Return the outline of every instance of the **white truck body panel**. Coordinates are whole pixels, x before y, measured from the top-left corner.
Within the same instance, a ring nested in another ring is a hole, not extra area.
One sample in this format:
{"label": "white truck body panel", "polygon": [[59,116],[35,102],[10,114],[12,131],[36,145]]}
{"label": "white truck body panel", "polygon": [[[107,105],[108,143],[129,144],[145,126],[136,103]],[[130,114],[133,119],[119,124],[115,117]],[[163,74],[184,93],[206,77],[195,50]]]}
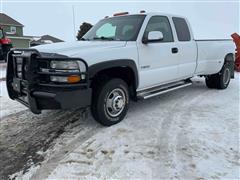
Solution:
{"label": "white truck body panel", "polygon": [[[139,86],[139,90],[145,89],[147,87],[151,87],[157,85],[168,83],[176,81],[194,76],[195,69],[197,64],[196,60],[197,56],[197,49],[195,41],[194,42],[191,29],[190,27],[191,37],[191,41],[186,42],[182,42],[178,41],[177,35],[172,20],[173,15],[155,13],[151,13],[145,20],[142,26],[142,28],[139,34],[138,42],[139,60],[140,67],[144,67],[139,70],[139,75],[141,80]],[[173,34],[174,42],[164,43],[160,43],[144,44],[141,42],[141,38],[143,35],[149,20],[152,16],[164,16],[168,17],[170,25],[171,25]],[[172,54],[171,49],[175,47],[179,49],[179,52],[176,54]],[[144,68],[148,66],[151,68]]]}
{"label": "white truck body panel", "polygon": [[196,42],[198,51],[197,66],[195,73],[195,75],[205,75],[214,74],[220,71],[222,67],[224,62],[224,58],[227,54],[232,53],[234,54],[235,48],[235,47],[234,43],[230,40],[197,40]]}
{"label": "white truck body panel", "polygon": [[139,72],[140,83],[139,84],[139,88],[145,88],[149,86],[159,85],[160,84],[178,80],[179,78],[178,58],[176,55],[172,55],[171,50],[172,45],[173,47],[173,43],[162,43],[164,44],[152,43],[154,44],[144,45],[140,45],[140,43],[138,47],[139,59],[139,63],[140,67]]}
{"label": "white truck body panel", "polygon": [[[138,64],[138,54],[136,46],[136,42],[114,41],[75,41],[77,42],[64,43],[64,42],[53,44],[47,45],[43,45],[35,47],[33,47],[41,52],[52,53],[56,53],[72,57],[75,57],[84,59],[88,64],[88,66],[90,66],[97,63],[119,59],[130,59],[135,60],[137,66]],[[64,48],[67,47],[69,48]]]}
{"label": "white truck body panel", "polygon": [[[57,53],[72,57],[76,57],[84,59],[88,64],[90,66],[102,62],[123,59],[130,59],[135,62],[138,70],[139,84],[137,91],[164,84],[193,77],[197,75],[207,75],[214,74],[220,71],[222,67],[227,54],[234,54],[235,48],[234,43],[228,40],[195,41],[189,22],[184,18],[187,22],[191,35],[191,41],[178,41],[177,35],[174,24],[171,17],[181,17],[177,16],[159,13],[148,13],[144,21],[140,30],[136,41],[81,41],[69,43],[59,43],[34,47],[36,49],[41,52]],[[163,16],[168,17],[172,30],[174,42],[164,43],[156,43],[142,44],[142,38],[149,20],[153,16]],[[171,51],[172,48],[178,48],[178,53],[174,55]]]}
{"label": "white truck body panel", "polygon": [[40,52],[55,53],[62,54],[68,56],[75,57],[79,57],[86,54],[90,54],[94,57],[92,58],[98,58],[98,56],[95,56],[95,52],[103,52],[111,50],[117,48],[121,48],[126,46],[126,42],[124,41],[107,41],[103,42],[99,41],[76,41],[72,42],[63,42],[45,45],[42,45],[34,47],[34,49],[36,49],[40,51]]}

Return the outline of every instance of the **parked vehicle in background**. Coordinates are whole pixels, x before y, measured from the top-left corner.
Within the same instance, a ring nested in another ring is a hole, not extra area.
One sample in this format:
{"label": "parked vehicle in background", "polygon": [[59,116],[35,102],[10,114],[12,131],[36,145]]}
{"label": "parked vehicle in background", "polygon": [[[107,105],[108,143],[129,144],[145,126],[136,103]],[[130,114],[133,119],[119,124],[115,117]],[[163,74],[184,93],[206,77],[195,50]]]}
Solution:
{"label": "parked vehicle in background", "polygon": [[7,59],[7,54],[10,50],[12,48],[12,44],[10,39],[6,38],[5,34],[3,30],[4,29],[0,27],[0,60],[2,60],[6,61]]}
{"label": "parked vehicle in background", "polygon": [[186,18],[179,16],[157,13],[143,13],[131,15],[127,13],[119,13],[101,20],[83,37],[81,41],[70,43],[61,43],[49,45],[39,46],[34,49],[16,49],[11,51],[8,56],[7,85],[9,95],[11,99],[17,100],[29,107],[33,113],[39,113],[44,109],[67,109],[71,108],[91,106],[92,113],[94,118],[103,125],[108,126],[118,123],[124,118],[128,110],[129,100],[145,99],[191,85],[191,78],[195,76],[204,76],[206,80],[206,84],[209,88],[224,89],[228,87],[231,78],[234,78],[234,45],[231,39],[227,40],[195,40],[189,23]]}

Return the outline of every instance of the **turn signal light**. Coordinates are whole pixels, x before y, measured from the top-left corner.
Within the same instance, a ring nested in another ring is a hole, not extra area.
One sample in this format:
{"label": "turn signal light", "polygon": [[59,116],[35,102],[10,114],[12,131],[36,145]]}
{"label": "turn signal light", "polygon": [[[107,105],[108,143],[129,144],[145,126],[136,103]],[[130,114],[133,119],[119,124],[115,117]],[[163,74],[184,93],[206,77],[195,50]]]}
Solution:
{"label": "turn signal light", "polygon": [[76,83],[80,81],[81,79],[81,77],[77,75],[73,75],[68,77],[67,78],[68,83]]}

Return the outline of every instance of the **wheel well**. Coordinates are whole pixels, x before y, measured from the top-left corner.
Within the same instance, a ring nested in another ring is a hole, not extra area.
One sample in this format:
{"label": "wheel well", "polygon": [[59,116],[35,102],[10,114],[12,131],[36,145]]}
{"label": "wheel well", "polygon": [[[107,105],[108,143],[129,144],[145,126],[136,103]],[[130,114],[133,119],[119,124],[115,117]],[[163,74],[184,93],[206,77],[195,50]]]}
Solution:
{"label": "wheel well", "polygon": [[94,88],[98,86],[98,84],[104,81],[106,81],[113,78],[119,78],[123,80],[128,84],[130,92],[130,96],[133,97],[135,97],[136,93],[136,84],[137,84],[135,75],[133,70],[129,67],[113,67],[111,68],[105,69],[98,72],[97,72],[91,80],[91,82],[90,87],[94,89]]}
{"label": "wheel well", "polygon": [[226,55],[224,59],[225,62],[234,62],[234,54],[230,53]]}

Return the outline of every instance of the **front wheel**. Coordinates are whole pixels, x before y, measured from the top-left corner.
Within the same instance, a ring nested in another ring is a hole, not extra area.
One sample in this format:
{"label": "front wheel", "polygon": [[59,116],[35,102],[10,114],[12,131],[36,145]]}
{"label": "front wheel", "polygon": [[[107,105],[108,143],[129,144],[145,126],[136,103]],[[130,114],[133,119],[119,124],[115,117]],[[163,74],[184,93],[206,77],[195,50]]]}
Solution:
{"label": "front wheel", "polygon": [[122,120],[125,116],[127,112],[129,103],[129,96],[128,85],[121,79],[115,78],[117,79],[112,79],[103,83],[99,86],[97,88],[93,95],[93,100],[91,110],[92,108],[92,113],[95,120],[105,126],[110,126],[116,124]]}

